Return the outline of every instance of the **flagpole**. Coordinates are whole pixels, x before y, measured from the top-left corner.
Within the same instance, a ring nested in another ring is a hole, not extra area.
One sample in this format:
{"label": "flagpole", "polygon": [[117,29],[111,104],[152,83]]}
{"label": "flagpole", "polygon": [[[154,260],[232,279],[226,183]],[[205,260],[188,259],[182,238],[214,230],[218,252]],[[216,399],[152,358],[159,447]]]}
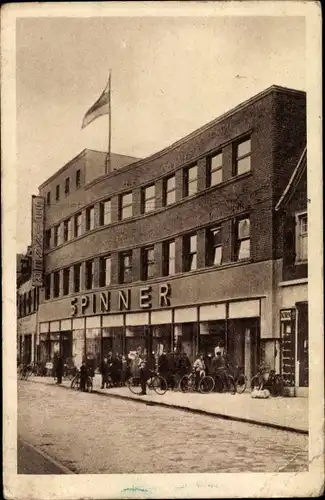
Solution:
{"label": "flagpole", "polygon": [[106,165],[106,172],[107,174],[111,165],[111,70],[109,70],[109,106],[108,121],[109,119],[108,126],[108,151]]}

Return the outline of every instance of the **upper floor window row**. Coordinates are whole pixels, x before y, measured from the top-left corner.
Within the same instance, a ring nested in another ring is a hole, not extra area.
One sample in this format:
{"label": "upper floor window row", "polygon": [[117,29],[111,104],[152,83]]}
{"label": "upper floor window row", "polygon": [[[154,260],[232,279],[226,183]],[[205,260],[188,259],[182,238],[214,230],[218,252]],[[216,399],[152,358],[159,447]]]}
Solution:
{"label": "upper floor window row", "polygon": [[17,305],[18,317],[22,317],[37,311],[39,303],[39,289],[35,287],[27,292],[17,295]]}
{"label": "upper floor window row", "polygon": [[[66,177],[64,181],[64,192],[65,196],[69,195],[71,191],[71,186],[70,177]],[[81,185],[81,171],[79,168],[75,173],[75,188],[76,190],[80,189]],[[55,185],[55,201],[60,201],[60,184]],[[48,191],[46,195],[46,203],[49,207],[51,204],[51,191]]]}

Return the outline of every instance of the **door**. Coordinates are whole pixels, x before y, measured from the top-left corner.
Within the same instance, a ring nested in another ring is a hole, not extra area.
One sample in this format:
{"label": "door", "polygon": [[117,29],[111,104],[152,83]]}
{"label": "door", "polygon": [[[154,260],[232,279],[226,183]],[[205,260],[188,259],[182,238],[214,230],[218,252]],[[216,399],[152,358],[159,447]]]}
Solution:
{"label": "door", "polygon": [[299,361],[299,387],[308,387],[308,378],[309,373],[308,358],[308,302],[303,302],[301,303],[297,303],[298,316],[297,323],[297,361]]}
{"label": "door", "polygon": [[283,378],[285,385],[289,387],[295,387],[295,317],[294,310],[289,309],[289,310],[280,310],[281,332],[281,374]]}
{"label": "door", "polygon": [[24,343],[24,362],[25,364],[29,364],[31,363],[32,345],[32,335],[30,334],[26,335],[25,334]]}
{"label": "door", "polygon": [[61,332],[61,339],[60,337],[61,343],[61,355],[63,359],[64,363],[65,363],[71,360],[72,362],[72,332],[70,331],[63,331],[65,332]]}

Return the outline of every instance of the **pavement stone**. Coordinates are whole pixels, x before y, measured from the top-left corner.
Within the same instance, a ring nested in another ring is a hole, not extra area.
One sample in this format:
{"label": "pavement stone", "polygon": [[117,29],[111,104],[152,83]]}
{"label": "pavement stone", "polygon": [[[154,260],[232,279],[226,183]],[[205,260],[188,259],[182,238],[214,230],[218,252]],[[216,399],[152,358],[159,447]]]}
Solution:
{"label": "pavement stone", "polygon": [[[308,398],[292,397],[273,397],[266,399],[252,399],[249,392],[234,395],[227,393],[222,394],[214,393],[207,394],[193,393],[184,393],[169,390],[162,396],[148,390],[147,396],[140,396],[132,394],[127,387],[105,389],[101,389],[101,377],[96,375],[93,383],[94,391],[108,396],[132,400],[186,410],[234,420],[246,422],[307,434],[308,430]],[[55,385],[54,379],[49,377],[32,377],[28,380],[39,383]],[[70,381],[64,380],[61,385],[69,389]]]}

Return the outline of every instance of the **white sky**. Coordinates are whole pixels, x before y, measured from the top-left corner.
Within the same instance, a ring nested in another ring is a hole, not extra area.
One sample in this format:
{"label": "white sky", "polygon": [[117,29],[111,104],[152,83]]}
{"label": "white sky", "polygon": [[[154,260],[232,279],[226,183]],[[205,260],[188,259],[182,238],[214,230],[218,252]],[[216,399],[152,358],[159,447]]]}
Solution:
{"label": "white sky", "polygon": [[305,34],[303,17],[264,17],[192,18],[188,17],[162,18],[97,18],[78,19],[64,18],[38,19],[28,18],[17,20],[17,44],[16,79],[17,97],[18,201],[17,252],[24,252],[30,241],[30,216],[31,196],[42,182],[85,148],[107,150],[108,116],[100,118],[81,131],[81,124],[84,114],[100,95],[107,82],[109,67],[112,71],[112,152],[145,157],[163,148],[269,86],[274,84],[305,90]]}

